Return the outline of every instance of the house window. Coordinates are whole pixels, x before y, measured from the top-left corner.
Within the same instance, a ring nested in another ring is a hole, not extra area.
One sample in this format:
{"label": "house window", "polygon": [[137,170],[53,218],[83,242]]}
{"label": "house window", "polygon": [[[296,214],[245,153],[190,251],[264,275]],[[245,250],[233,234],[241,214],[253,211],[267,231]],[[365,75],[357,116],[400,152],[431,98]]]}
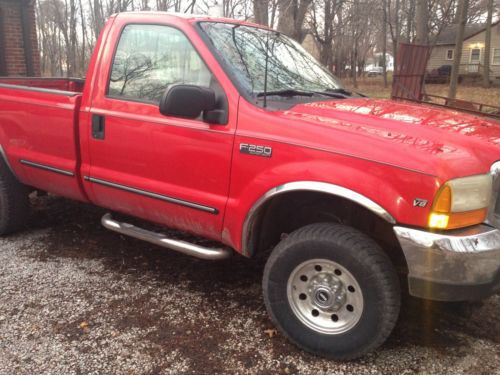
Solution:
{"label": "house window", "polygon": [[500,65],[500,48],[494,48],[492,54],[492,65]]}
{"label": "house window", "polygon": [[454,58],[454,50],[452,49],[448,49],[446,52],[446,60],[453,60]]}
{"label": "house window", "polygon": [[477,48],[473,48],[471,49],[470,58],[470,63],[475,64],[476,64],[480,63],[481,53],[481,49]]}

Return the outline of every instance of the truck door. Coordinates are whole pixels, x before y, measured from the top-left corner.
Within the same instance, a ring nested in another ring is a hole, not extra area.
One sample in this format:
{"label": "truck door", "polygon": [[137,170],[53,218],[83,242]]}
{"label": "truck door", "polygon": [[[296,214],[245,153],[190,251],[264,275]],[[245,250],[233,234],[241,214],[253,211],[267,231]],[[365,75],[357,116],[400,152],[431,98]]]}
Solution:
{"label": "truck door", "polygon": [[[166,225],[220,240],[224,210],[228,195],[231,154],[234,136],[236,116],[229,116],[228,125],[211,125],[200,119],[187,119],[160,115],[158,106],[159,101],[167,86],[177,82],[221,89],[212,73],[184,33],[172,26],[152,24],[128,24],[120,28],[111,39],[119,40],[114,52],[109,50],[108,74],[103,67],[100,72],[107,75],[106,87],[97,87],[90,110],[89,140],[90,170],[89,175],[84,177],[92,199],[98,205]],[[106,66],[104,57],[101,65]]]}

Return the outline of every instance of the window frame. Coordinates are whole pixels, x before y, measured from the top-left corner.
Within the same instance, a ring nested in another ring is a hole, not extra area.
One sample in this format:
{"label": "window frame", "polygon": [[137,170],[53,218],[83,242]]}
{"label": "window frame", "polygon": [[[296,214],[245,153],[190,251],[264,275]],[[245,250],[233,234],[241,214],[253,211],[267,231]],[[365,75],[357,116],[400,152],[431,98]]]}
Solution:
{"label": "window frame", "polygon": [[[493,47],[491,53],[491,65],[498,66],[500,65],[500,59],[499,60],[499,61],[495,63],[495,51],[499,51],[500,53],[500,48],[497,48]],[[498,57],[500,58],[500,56]]]}
{"label": "window frame", "polygon": [[[454,59],[455,49],[447,49],[445,55],[445,60],[449,61],[453,61]],[[448,53],[451,51],[452,52],[451,57],[451,58],[448,57]]]}
{"label": "window frame", "polygon": [[198,56],[217,83],[223,92],[224,96],[227,96],[222,86],[210,67],[202,56],[199,51],[185,32],[175,25],[164,23],[152,23],[133,22],[129,23],[125,23],[121,28],[117,40],[114,45],[112,58],[108,68],[104,98],[108,99],[153,105],[159,107],[159,103],[150,100],[135,98],[131,98],[109,94],[112,72],[119,44],[121,40],[124,30],[129,26],[161,26],[170,28],[179,31],[186,39]]}
{"label": "window frame", "polygon": [[[482,48],[470,48],[469,63],[470,64],[481,64],[482,52]],[[479,50],[479,57],[477,61],[473,61],[472,59],[473,51],[475,50]]]}

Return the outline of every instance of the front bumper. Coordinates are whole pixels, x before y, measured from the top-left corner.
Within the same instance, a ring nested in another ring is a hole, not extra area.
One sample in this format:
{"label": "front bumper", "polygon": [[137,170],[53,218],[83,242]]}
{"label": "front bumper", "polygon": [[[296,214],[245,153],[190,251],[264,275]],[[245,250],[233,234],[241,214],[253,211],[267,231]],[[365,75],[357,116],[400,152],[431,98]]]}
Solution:
{"label": "front bumper", "polygon": [[409,271],[408,280],[410,294],[417,297],[442,301],[458,301],[483,299],[500,290],[500,230],[486,225],[479,225],[474,227],[446,232],[436,233],[397,226],[393,228],[405,255]]}

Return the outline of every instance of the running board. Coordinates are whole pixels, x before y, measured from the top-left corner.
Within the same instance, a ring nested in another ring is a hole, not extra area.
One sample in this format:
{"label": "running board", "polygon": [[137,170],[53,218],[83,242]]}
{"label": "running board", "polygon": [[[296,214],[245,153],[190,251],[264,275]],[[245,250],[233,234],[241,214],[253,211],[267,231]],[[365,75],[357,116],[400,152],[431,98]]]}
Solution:
{"label": "running board", "polygon": [[227,248],[207,248],[194,244],[179,240],[171,239],[162,234],[146,230],[127,223],[120,222],[113,220],[111,214],[107,213],[102,217],[101,222],[104,227],[112,231],[157,245],[166,248],[180,252],[184,254],[207,260],[219,260],[227,258],[232,255],[232,251]]}

